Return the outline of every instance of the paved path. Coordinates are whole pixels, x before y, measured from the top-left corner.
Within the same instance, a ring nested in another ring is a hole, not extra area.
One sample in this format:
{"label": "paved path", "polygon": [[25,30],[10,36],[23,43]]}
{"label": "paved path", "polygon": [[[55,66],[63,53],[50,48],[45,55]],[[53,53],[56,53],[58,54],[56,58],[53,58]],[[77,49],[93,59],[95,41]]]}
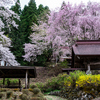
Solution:
{"label": "paved path", "polygon": [[48,96],[45,96],[47,100],[68,100],[57,96],[46,95]]}

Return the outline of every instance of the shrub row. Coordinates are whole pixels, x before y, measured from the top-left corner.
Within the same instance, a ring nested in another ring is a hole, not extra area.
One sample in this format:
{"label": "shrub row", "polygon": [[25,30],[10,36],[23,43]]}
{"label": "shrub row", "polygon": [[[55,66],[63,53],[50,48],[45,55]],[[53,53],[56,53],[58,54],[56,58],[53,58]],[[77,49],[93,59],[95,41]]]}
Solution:
{"label": "shrub row", "polygon": [[73,71],[75,72],[70,72],[70,74],[69,75],[65,73],[63,74],[59,74],[58,76],[54,77],[53,76],[50,80],[49,78],[45,83],[37,83],[35,84],[39,87],[37,88],[40,88],[42,92],[48,92],[56,90],[65,90],[65,91],[69,88],[85,88],[87,86],[93,87],[97,87],[100,86],[100,75],[86,75],[85,72],[81,71]]}

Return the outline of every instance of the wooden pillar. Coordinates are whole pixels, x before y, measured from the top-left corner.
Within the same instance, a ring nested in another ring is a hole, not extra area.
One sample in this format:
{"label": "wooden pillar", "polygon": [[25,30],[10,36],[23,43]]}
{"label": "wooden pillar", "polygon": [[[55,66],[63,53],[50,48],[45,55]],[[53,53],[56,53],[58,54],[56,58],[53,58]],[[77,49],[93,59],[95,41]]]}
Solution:
{"label": "wooden pillar", "polygon": [[6,66],[6,61],[4,61],[4,66]]}
{"label": "wooden pillar", "polygon": [[21,88],[21,80],[19,78],[19,88]]}
{"label": "wooden pillar", "polygon": [[28,80],[28,70],[26,70],[25,82],[25,87],[27,90],[28,82],[27,84]]}
{"label": "wooden pillar", "polygon": [[75,55],[72,47],[72,57],[71,68],[75,68]]}
{"label": "wooden pillar", "polygon": [[3,78],[3,88],[5,84],[5,78]]}

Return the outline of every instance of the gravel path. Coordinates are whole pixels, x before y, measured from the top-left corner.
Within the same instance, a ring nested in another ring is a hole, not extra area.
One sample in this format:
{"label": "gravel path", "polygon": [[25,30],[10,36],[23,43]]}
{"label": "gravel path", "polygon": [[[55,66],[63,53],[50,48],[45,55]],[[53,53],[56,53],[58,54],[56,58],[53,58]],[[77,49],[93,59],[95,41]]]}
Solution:
{"label": "gravel path", "polygon": [[68,100],[63,98],[57,96],[53,96],[49,95],[51,96],[48,95],[46,96],[45,96],[47,100]]}

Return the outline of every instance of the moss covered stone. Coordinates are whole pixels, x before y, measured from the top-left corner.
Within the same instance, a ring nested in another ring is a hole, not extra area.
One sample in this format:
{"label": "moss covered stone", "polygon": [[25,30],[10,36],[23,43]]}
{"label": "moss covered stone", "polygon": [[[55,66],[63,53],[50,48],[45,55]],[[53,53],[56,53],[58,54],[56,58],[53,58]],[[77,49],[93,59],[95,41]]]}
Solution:
{"label": "moss covered stone", "polygon": [[29,94],[29,90],[28,89],[24,89],[23,88],[22,93],[28,95]]}
{"label": "moss covered stone", "polygon": [[5,98],[6,98],[6,92],[0,92],[0,99]]}
{"label": "moss covered stone", "polygon": [[13,93],[13,91],[7,91],[6,94],[7,94],[7,98],[8,98],[12,97]]}
{"label": "moss covered stone", "polygon": [[20,99],[23,100],[29,100],[28,96],[26,94],[22,94],[21,96],[20,94]]}
{"label": "moss covered stone", "polygon": [[29,87],[32,89],[36,88],[38,87],[34,84]]}
{"label": "moss covered stone", "polygon": [[38,88],[34,88],[33,91],[34,94],[37,94],[42,91]]}

